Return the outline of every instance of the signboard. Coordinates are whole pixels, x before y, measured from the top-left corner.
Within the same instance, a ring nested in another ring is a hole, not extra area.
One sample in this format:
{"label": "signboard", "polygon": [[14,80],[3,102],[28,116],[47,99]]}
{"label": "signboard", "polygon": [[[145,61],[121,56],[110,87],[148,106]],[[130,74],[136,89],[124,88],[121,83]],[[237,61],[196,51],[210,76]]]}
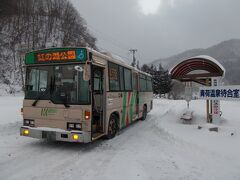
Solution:
{"label": "signboard", "polygon": [[86,49],[82,48],[70,48],[72,49],[66,48],[60,48],[56,49],[50,49],[37,51],[31,52],[26,54],[25,63],[26,65],[31,64],[39,64],[58,63],[82,61],[86,61],[87,59],[87,53]]}
{"label": "signboard", "polygon": [[230,100],[228,101],[240,100],[240,87],[239,85],[235,85],[233,86],[221,86],[207,87],[203,87],[199,88],[199,98],[201,99],[218,100]]}
{"label": "signboard", "polygon": [[213,105],[212,103],[213,110],[212,114],[214,115],[218,115],[219,114],[220,116],[220,105],[219,100],[213,100]]}
{"label": "signboard", "polygon": [[[212,103],[212,121],[214,124],[218,124],[219,123],[221,118],[220,119],[221,114],[220,107],[220,100],[218,99],[213,99],[211,105]],[[217,77],[213,77],[211,80],[211,83],[212,87],[218,87],[220,83],[221,78]],[[213,94],[214,96],[214,93]]]}
{"label": "signboard", "polygon": [[117,69],[111,67],[110,69],[109,67],[109,76],[110,80],[118,80],[118,73]]}

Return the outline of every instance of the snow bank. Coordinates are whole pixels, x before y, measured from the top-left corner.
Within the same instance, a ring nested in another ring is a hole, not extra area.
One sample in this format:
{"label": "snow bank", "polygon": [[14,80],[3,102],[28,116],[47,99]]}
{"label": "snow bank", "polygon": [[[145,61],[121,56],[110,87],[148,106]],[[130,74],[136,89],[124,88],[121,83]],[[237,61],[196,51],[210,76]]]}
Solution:
{"label": "snow bank", "polygon": [[[190,107],[193,111],[193,119],[191,124],[184,124],[180,118],[186,110],[187,103],[181,100],[179,101],[168,101],[168,103],[172,103],[172,107],[166,114],[163,119],[156,120],[156,124],[166,132],[175,138],[198,146],[211,151],[217,153],[223,154],[228,156],[231,155],[233,159],[239,156],[240,148],[240,121],[237,115],[240,107],[240,102],[227,102],[221,101],[221,110],[223,113],[221,123],[217,125],[206,123],[206,111],[205,113],[206,106],[205,101],[201,100],[194,100],[190,102]],[[210,131],[208,129],[214,127],[218,127],[218,132]],[[156,114],[159,111],[155,110]],[[154,107],[157,109],[160,107]],[[240,163],[240,157],[239,160]]]}
{"label": "snow bank", "polygon": [[18,95],[23,95],[22,88],[20,85],[13,85],[1,84],[0,82],[0,96],[15,95],[20,96]]}
{"label": "snow bank", "polygon": [[22,122],[21,109],[23,101],[23,96],[0,96],[0,125],[5,125],[11,123]]}
{"label": "snow bank", "polygon": [[[240,158],[239,154],[240,140],[239,134],[240,124],[237,113],[240,106],[240,102],[222,102],[221,106],[223,113],[223,120],[219,126],[219,132],[209,132],[207,128],[213,126],[206,123],[205,114],[205,102],[201,100],[191,101],[190,106],[193,111],[193,120],[192,124],[182,124],[180,117],[185,110],[187,105],[185,101],[178,101],[163,99],[154,99],[154,107],[145,121],[139,121],[121,131],[113,140],[101,140],[88,144],[80,144],[61,142],[50,142],[29,138],[19,136],[19,129],[21,122],[20,108],[22,104],[22,97],[0,97],[0,175],[0,179],[8,180],[17,179],[30,179],[39,180],[43,179],[64,180],[78,179],[89,180],[120,180],[124,179],[149,180],[156,180],[160,179],[167,180],[200,180],[204,179],[211,180],[239,180],[240,176]],[[203,129],[198,129],[199,125]]]}

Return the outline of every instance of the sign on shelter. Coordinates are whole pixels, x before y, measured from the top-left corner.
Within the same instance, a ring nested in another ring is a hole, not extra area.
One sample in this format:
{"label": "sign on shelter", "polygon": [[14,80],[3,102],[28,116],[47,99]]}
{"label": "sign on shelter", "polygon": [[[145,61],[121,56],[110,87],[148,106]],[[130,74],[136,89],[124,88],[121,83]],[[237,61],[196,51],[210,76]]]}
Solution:
{"label": "sign on shelter", "polygon": [[238,85],[234,85],[236,86],[220,86],[204,87],[200,87],[199,92],[199,98],[201,99],[218,100],[230,100],[228,101],[240,100],[240,86]]}

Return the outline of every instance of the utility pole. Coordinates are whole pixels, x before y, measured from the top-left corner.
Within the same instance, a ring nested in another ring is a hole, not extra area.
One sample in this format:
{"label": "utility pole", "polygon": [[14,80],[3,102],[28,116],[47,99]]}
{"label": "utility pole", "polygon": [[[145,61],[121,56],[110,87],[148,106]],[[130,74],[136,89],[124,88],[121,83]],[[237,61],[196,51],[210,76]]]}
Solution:
{"label": "utility pole", "polygon": [[128,50],[133,54],[133,63],[132,61],[131,66],[136,67],[136,63],[135,52],[137,52],[137,49],[132,49]]}

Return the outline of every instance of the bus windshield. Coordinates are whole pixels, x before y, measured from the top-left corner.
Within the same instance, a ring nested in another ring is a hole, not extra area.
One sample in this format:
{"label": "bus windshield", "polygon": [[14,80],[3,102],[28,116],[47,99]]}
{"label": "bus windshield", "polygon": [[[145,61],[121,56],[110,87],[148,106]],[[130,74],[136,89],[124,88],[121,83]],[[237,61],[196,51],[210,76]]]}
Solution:
{"label": "bus windshield", "polygon": [[27,67],[26,80],[25,95],[25,99],[33,99],[38,100],[36,99],[50,100],[56,104],[90,104],[89,85],[89,81],[83,81],[83,72],[75,70],[75,65],[55,65],[53,66],[37,66]]}

